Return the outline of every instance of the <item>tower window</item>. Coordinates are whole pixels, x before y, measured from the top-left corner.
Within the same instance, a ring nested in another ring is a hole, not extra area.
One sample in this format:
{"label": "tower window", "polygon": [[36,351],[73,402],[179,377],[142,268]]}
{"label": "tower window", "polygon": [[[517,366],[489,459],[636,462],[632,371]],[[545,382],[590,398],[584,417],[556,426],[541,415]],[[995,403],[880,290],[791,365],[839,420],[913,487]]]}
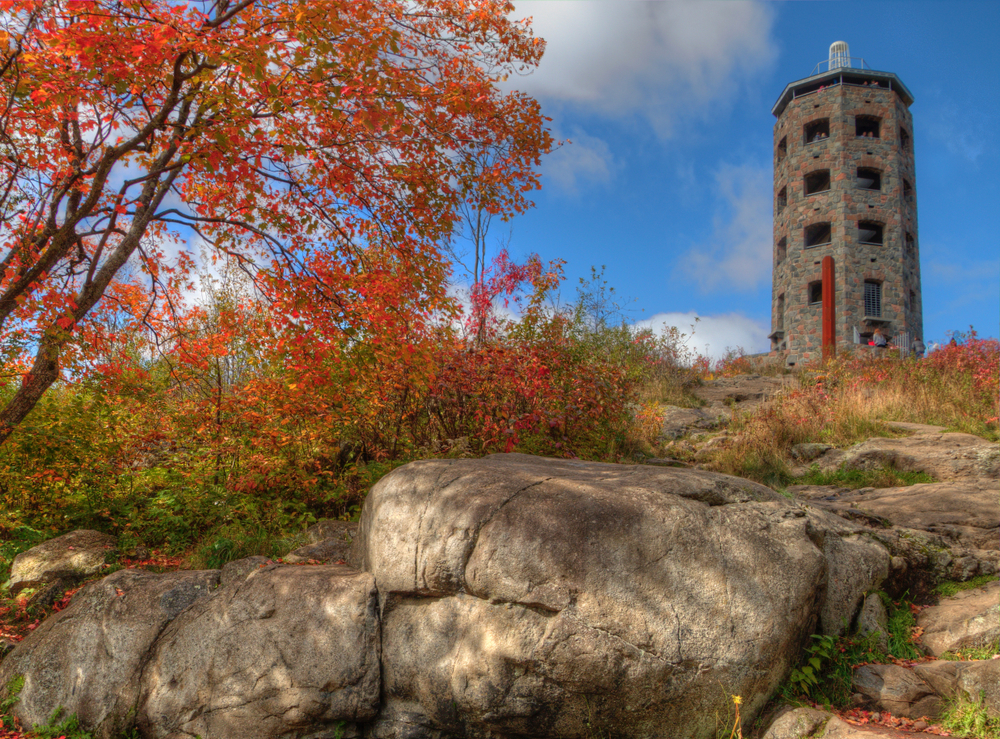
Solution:
{"label": "tower window", "polygon": [[778,297],[777,302],[775,322],[776,329],[779,330],[783,329],[785,307],[785,296],[782,292]]}
{"label": "tower window", "polygon": [[865,281],[864,286],[864,311],[866,317],[881,317],[882,287],[881,283],[874,281]]}
{"label": "tower window", "polygon": [[913,256],[915,252],[915,241],[913,235],[907,232],[904,238],[905,251],[908,256]]}
{"label": "tower window", "polygon": [[912,186],[909,181],[903,178],[903,196],[904,200],[908,202],[912,201],[913,197],[913,190]]}
{"label": "tower window", "polygon": [[785,260],[787,252],[787,238],[782,237],[777,244],[776,255],[776,260],[779,264]]}
{"label": "tower window", "polygon": [[905,129],[901,127],[900,130],[900,148],[904,151],[910,151],[910,135]]}
{"label": "tower window", "polygon": [[858,225],[858,243],[883,245],[883,225],[875,222],[867,221],[861,221]]}
{"label": "tower window", "polygon": [[831,181],[830,170],[821,170],[806,175],[804,179],[805,190],[805,194],[809,195],[830,190],[831,186]]}
{"label": "tower window", "polygon": [[777,157],[778,161],[782,161],[787,154],[787,137],[783,137],[778,144],[777,149]]}
{"label": "tower window", "polygon": [[856,116],[856,135],[859,137],[880,138],[880,119],[872,116]]}
{"label": "tower window", "polygon": [[808,286],[808,300],[809,304],[816,304],[822,302],[822,282],[820,281],[810,282]]}
{"label": "tower window", "polygon": [[909,290],[909,302],[908,307],[912,310],[916,310],[916,295],[914,290]]}
{"label": "tower window", "polygon": [[787,188],[783,188],[778,192],[776,206],[778,212],[781,212],[787,205]]}
{"label": "tower window", "polygon": [[828,221],[824,223],[817,223],[806,227],[804,231],[804,244],[806,248],[818,246],[831,243],[831,235],[832,237],[831,225]]}
{"label": "tower window", "polygon": [[824,118],[806,124],[804,128],[805,143],[810,143],[823,140],[829,138],[829,119]]}
{"label": "tower window", "polygon": [[876,191],[881,191],[881,175],[878,170],[869,168],[857,168],[857,177],[858,187],[861,189]]}

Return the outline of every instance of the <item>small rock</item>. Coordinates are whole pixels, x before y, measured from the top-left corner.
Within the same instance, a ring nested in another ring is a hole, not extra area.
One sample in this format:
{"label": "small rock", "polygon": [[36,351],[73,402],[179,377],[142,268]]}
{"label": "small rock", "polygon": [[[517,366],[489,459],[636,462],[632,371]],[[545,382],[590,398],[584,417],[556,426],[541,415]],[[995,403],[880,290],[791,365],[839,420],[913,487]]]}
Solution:
{"label": "small rock", "polygon": [[858,619],[858,633],[863,636],[874,633],[878,633],[878,645],[885,652],[888,648],[888,614],[880,596],[876,593],[871,593],[865,597]]}
{"label": "small rock", "polygon": [[950,598],[942,599],[939,605],[924,609],[917,618],[917,625],[923,628],[922,643],[930,653],[937,657],[949,651],[955,651],[966,648],[986,645],[1000,637],[1000,581],[992,581],[979,588],[960,592]]}
{"label": "small rock", "polygon": [[929,724],[922,720],[916,720],[912,726],[915,731],[922,731],[927,728],[928,728]]}
{"label": "small rock", "polygon": [[104,566],[107,553],[115,547],[115,537],[91,530],[78,530],[45,542],[17,555],[12,562],[10,581],[10,593],[15,594],[28,587],[34,587],[63,578],[82,578],[99,573]]}
{"label": "small rock", "polygon": [[833,448],[832,445],[820,443],[802,443],[794,445],[791,449],[791,455],[794,459],[806,462],[814,460]]}

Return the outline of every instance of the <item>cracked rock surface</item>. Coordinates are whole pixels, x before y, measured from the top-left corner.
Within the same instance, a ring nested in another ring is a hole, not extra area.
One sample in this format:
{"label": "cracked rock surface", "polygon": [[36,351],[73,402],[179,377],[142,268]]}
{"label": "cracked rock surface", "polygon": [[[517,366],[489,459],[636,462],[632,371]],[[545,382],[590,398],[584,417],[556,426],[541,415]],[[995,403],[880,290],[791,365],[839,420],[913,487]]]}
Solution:
{"label": "cracked rock surface", "polygon": [[95,730],[98,737],[115,736],[131,707],[123,692],[128,684],[137,678],[148,651],[168,623],[191,604],[210,595],[219,580],[219,571],[186,571],[159,575],[135,570],[121,570],[88,586],[75,596],[67,608],[49,617],[0,662],[0,685],[6,686],[16,674],[26,678],[16,708],[19,719],[29,725],[46,723],[57,708],[62,707],[66,715],[76,714],[81,724]]}
{"label": "cracked rock surface", "polygon": [[[851,560],[856,527],[833,516],[834,530],[771,489],[743,480],[711,472],[545,459],[510,453],[477,460],[432,460],[405,465],[381,480],[366,501],[352,558],[375,576],[382,607],[384,704],[371,730],[374,737],[586,736],[591,732],[638,737],[692,737],[712,734],[717,710],[739,693],[748,716],[758,710],[798,656],[802,641],[815,629],[817,614],[828,591],[826,550]],[[864,590],[838,594],[852,609],[859,603]],[[883,552],[873,568],[882,572],[889,556]]]}
{"label": "cracked rock surface", "polygon": [[146,739],[192,739],[196,737],[266,739],[273,737],[302,737],[326,728],[332,733],[338,721],[359,722],[374,716],[379,699],[380,653],[375,591],[372,576],[340,565],[302,567],[269,565],[207,599],[193,605],[167,627],[152,651],[139,683],[137,723]]}

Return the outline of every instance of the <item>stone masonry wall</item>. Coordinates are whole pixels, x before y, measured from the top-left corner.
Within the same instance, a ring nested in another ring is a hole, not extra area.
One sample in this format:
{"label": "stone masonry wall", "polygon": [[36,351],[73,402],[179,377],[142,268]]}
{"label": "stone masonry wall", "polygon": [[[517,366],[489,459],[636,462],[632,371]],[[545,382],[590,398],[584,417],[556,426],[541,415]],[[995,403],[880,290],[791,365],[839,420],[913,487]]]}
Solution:
{"label": "stone masonry wall", "polygon": [[[775,160],[774,171],[775,202],[772,319],[772,333],[772,350],[786,351],[788,363],[799,363],[819,358],[821,349],[821,303],[809,301],[809,284],[821,280],[821,261],[828,254],[835,260],[836,345],[844,346],[853,342],[853,328],[868,335],[879,325],[890,338],[904,330],[922,338],[922,318],[912,118],[908,109],[895,92],[884,87],[838,84],[793,99],[780,114],[774,129]],[[864,282],[875,279],[882,284],[882,320],[865,320]],[[805,248],[805,228],[823,221],[831,224],[830,243]],[[883,244],[860,243],[858,225],[862,220],[883,224]],[[830,190],[805,195],[805,176],[820,170],[830,171]],[[881,174],[881,191],[858,188],[858,167],[878,170]],[[855,123],[860,116],[879,120],[879,138],[858,136]],[[806,127],[823,118],[829,122],[829,136],[819,141],[806,141]],[[784,187],[788,201],[782,208],[777,195]],[[908,143],[901,143],[901,129],[909,136]],[[784,256],[778,245],[785,238]]]}

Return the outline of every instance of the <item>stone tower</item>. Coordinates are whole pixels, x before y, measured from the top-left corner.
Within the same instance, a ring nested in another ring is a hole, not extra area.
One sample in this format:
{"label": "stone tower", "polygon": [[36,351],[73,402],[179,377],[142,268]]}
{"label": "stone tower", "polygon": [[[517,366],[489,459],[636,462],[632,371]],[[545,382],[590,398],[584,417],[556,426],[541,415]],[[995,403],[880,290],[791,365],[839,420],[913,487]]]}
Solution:
{"label": "stone tower", "polygon": [[861,60],[850,58],[846,42],[833,43],[828,61],[818,64],[812,75],[787,85],[772,110],[777,119],[774,129],[774,228],[771,349],[792,365],[815,359],[860,341],[865,346],[876,328],[900,344],[922,336],[922,307],[916,201],[916,189],[910,92],[894,73],[873,71]]}

